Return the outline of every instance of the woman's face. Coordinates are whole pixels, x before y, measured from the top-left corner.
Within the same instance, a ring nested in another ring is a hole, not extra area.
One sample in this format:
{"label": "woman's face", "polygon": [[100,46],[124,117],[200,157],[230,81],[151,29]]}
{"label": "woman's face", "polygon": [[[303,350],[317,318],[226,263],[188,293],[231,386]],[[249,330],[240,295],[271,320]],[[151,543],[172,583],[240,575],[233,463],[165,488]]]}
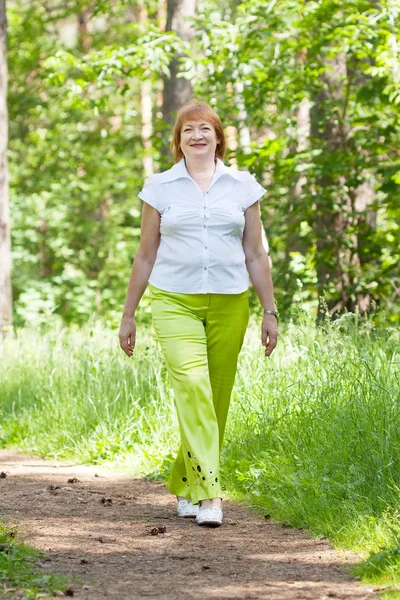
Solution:
{"label": "woman's face", "polygon": [[214,157],[215,155],[217,145],[219,141],[214,128],[211,124],[202,120],[197,121],[190,121],[184,122],[181,131],[181,148],[185,157],[194,158],[207,158],[210,156]]}

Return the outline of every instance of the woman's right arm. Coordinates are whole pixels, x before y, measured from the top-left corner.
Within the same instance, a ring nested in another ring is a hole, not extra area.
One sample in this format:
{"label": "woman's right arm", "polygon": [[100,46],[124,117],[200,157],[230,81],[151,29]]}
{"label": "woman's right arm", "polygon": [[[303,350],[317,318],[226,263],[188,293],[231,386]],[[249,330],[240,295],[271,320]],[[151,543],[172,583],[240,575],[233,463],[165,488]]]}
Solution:
{"label": "woman's right arm", "polygon": [[122,349],[128,356],[132,356],[135,345],[136,331],[136,326],[134,318],[135,311],[144,292],[147,286],[149,278],[155,262],[160,241],[160,213],[144,201],[143,206],[141,225],[141,235],[139,248],[135,256],[129,281],[127,293],[119,333],[120,345]]}

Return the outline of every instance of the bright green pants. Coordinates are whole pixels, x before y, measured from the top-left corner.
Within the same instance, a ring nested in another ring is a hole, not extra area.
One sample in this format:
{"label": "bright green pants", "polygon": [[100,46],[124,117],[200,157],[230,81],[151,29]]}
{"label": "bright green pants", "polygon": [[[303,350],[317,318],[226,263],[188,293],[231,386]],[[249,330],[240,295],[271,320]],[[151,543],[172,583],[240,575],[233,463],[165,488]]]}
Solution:
{"label": "bright green pants", "polygon": [[232,389],[236,373],[238,356],[241,349],[249,318],[248,290],[240,294],[186,294],[163,291],[149,284],[153,324],[158,339],[160,343],[174,393],[181,437],[181,445],[167,487],[172,494],[190,498],[194,504],[206,499],[221,497],[219,461]]}

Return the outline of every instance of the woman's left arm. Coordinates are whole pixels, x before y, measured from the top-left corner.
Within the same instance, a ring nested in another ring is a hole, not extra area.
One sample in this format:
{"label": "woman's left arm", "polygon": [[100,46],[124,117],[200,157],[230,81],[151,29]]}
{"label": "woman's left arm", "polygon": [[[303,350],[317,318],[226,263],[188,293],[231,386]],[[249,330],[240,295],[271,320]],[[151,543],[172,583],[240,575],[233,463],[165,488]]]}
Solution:
{"label": "woman's left arm", "polygon": [[[246,260],[246,266],[255,290],[262,306],[266,310],[275,310],[273,286],[269,258],[262,242],[262,224],[260,216],[260,212],[259,201],[249,207],[245,213],[245,225],[242,242]],[[264,314],[262,323],[261,340],[262,345],[265,346],[265,356],[269,356],[277,345],[278,333],[277,320],[275,316],[270,314]]]}

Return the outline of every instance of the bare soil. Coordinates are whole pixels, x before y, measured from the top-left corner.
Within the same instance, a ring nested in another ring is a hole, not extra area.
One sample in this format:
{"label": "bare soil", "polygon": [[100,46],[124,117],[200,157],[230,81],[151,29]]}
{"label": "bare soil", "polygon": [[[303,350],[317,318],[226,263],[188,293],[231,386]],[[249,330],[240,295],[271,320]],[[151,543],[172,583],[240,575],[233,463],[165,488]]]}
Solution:
{"label": "bare soil", "polygon": [[25,542],[45,552],[45,558],[38,560],[44,572],[68,575],[74,579],[69,594],[78,599],[101,600],[105,599],[132,600],[144,598],[160,598],[164,600],[253,599],[283,600],[302,599],[316,600],[335,599],[357,600],[376,598],[372,588],[361,584],[349,576],[349,568],[358,560],[352,553],[335,551],[325,541],[311,539],[305,531],[280,527],[251,511],[245,506],[224,501],[224,525],[216,529],[199,527],[193,519],[183,519],[176,516],[176,501],[166,490],[162,483],[145,481],[98,466],[78,466],[71,463],[26,456],[14,451],[0,450],[0,468],[7,476],[0,479],[0,514],[19,526],[19,532]]}

